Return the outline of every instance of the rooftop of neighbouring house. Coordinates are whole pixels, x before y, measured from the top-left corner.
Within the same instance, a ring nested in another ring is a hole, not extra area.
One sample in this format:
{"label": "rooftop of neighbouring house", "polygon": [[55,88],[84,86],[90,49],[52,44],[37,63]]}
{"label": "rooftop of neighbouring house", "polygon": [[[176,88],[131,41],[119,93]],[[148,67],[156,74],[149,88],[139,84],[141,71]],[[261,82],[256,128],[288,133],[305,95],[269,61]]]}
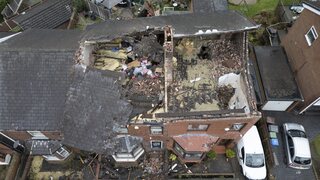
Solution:
{"label": "rooftop of neighbouring house", "polygon": [[308,1],[304,1],[303,4],[306,4],[314,8],[318,11],[320,11],[320,1],[318,0],[310,0]]}

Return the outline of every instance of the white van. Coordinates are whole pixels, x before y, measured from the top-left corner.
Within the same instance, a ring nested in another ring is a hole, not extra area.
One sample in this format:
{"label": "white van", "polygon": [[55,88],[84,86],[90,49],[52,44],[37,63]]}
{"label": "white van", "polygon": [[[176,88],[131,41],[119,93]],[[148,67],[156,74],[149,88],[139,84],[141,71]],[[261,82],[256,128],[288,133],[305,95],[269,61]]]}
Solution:
{"label": "white van", "polygon": [[246,133],[239,141],[237,144],[237,156],[244,175],[245,176],[249,179],[265,179],[266,177],[266,168],[265,161],[264,152],[258,131],[256,126],[252,126]]}

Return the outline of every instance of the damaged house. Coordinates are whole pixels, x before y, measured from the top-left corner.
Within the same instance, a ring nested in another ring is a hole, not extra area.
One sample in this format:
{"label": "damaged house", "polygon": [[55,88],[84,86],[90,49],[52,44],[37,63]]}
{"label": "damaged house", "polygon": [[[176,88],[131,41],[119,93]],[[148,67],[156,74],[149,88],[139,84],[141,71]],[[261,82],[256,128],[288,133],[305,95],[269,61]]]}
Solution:
{"label": "damaged house", "polygon": [[[133,106],[128,125],[121,127],[120,136],[134,136],[143,138],[142,144],[125,152],[119,147],[120,152],[115,152],[113,156],[116,162],[129,162],[136,161],[141,154],[141,149],[147,152],[168,149],[172,151],[184,162],[200,162],[211,149],[219,153],[225,153],[226,147],[232,147],[237,140],[254,124],[259,120],[261,114],[257,111],[251,81],[248,77],[247,48],[247,32],[258,27],[236,12],[232,11],[222,11],[204,15],[200,14],[189,14],[135,19],[124,21],[111,21],[89,26],[81,46],[83,54],[77,61],[87,66],[106,71],[111,71],[124,74],[126,80],[122,85],[124,89],[124,95]],[[125,142],[122,147],[126,147]]]}
{"label": "damaged house", "polygon": [[219,153],[225,153],[226,147],[232,147],[261,116],[257,109],[248,68],[248,54],[247,31],[254,30],[257,26],[235,11],[220,11],[206,14],[189,14],[144,18],[121,21],[109,21],[89,26],[84,32],[60,30],[30,30],[2,39],[0,46],[0,70],[1,95],[0,112],[1,152],[3,157],[15,151],[28,153],[32,155],[42,155],[48,160],[62,160],[68,157],[72,150],[80,150],[102,154],[111,155],[116,162],[137,162],[144,152],[169,150],[176,154],[182,162],[200,162],[211,149]]}

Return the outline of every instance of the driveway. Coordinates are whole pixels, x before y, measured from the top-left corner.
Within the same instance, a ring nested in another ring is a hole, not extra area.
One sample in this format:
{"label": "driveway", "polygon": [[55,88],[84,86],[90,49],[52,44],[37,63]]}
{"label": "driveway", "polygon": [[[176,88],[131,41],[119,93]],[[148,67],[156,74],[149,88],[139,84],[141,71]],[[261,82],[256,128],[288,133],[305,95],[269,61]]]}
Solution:
{"label": "driveway", "polygon": [[276,165],[272,168],[270,173],[277,179],[299,180],[302,179],[314,180],[316,178],[314,174],[313,169],[305,170],[298,170],[286,167],[284,161],[285,157],[283,143],[284,145],[283,136],[281,126],[284,123],[289,122],[293,122],[301,124],[305,127],[306,133],[309,138],[310,142],[320,133],[320,116],[304,115],[295,115],[291,113],[283,112],[263,112],[265,117],[269,116],[275,118],[275,122],[279,127],[280,132],[277,134],[279,141],[279,146],[272,148],[274,153],[276,157],[275,159]]}

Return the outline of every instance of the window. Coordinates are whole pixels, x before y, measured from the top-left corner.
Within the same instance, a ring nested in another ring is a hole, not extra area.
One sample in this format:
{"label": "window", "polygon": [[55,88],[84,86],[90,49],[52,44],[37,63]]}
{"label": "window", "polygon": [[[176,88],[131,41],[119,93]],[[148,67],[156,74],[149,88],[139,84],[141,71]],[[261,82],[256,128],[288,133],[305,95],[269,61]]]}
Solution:
{"label": "window", "polygon": [[181,156],[186,159],[202,159],[200,158],[204,155],[203,154],[202,152],[185,152],[185,150],[177,143],[175,143],[174,146],[174,150]]}
{"label": "window", "polygon": [[119,127],[114,127],[113,130],[118,133],[123,134],[128,134],[128,130],[127,127],[121,127],[123,126]]}
{"label": "window", "polygon": [[204,153],[186,153],[185,156],[186,159],[201,159],[201,158],[203,154]]}
{"label": "window", "polygon": [[42,133],[39,131],[28,131],[28,132],[32,137],[33,135],[32,139],[48,139],[48,137],[47,137]]}
{"label": "window", "polygon": [[57,150],[57,153],[65,159],[66,158],[71,154],[63,147],[61,147],[61,148]]}
{"label": "window", "polygon": [[162,149],[163,145],[163,142],[161,141],[153,141],[149,142],[151,143],[151,148],[154,149]]}
{"label": "window", "polygon": [[314,41],[318,38],[318,35],[314,26],[312,26],[305,36],[306,39],[309,46],[311,46]]}
{"label": "window", "polygon": [[236,124],[232,124],[232,125],[230,129],[230,130],[239,131],[244,127],[244,123],[234,123]]}
{"label": "window", "polygon": [[197,124],[189,124],[188,126],[188,130],[195,131],[206,131],[207,130],[209,125],[207,124],[201,124],[203,125]]}
{"label": "window", "polygon": [[185,156],[183,155],[185,154],[183,149],[182,148],[179,144],[175,143],[174,148],[181,156]]}
{"label": "window", "polygon": [[150,128],[151,134],[162,134],[163,132],[162,127],[158,126],[153,126]]}

